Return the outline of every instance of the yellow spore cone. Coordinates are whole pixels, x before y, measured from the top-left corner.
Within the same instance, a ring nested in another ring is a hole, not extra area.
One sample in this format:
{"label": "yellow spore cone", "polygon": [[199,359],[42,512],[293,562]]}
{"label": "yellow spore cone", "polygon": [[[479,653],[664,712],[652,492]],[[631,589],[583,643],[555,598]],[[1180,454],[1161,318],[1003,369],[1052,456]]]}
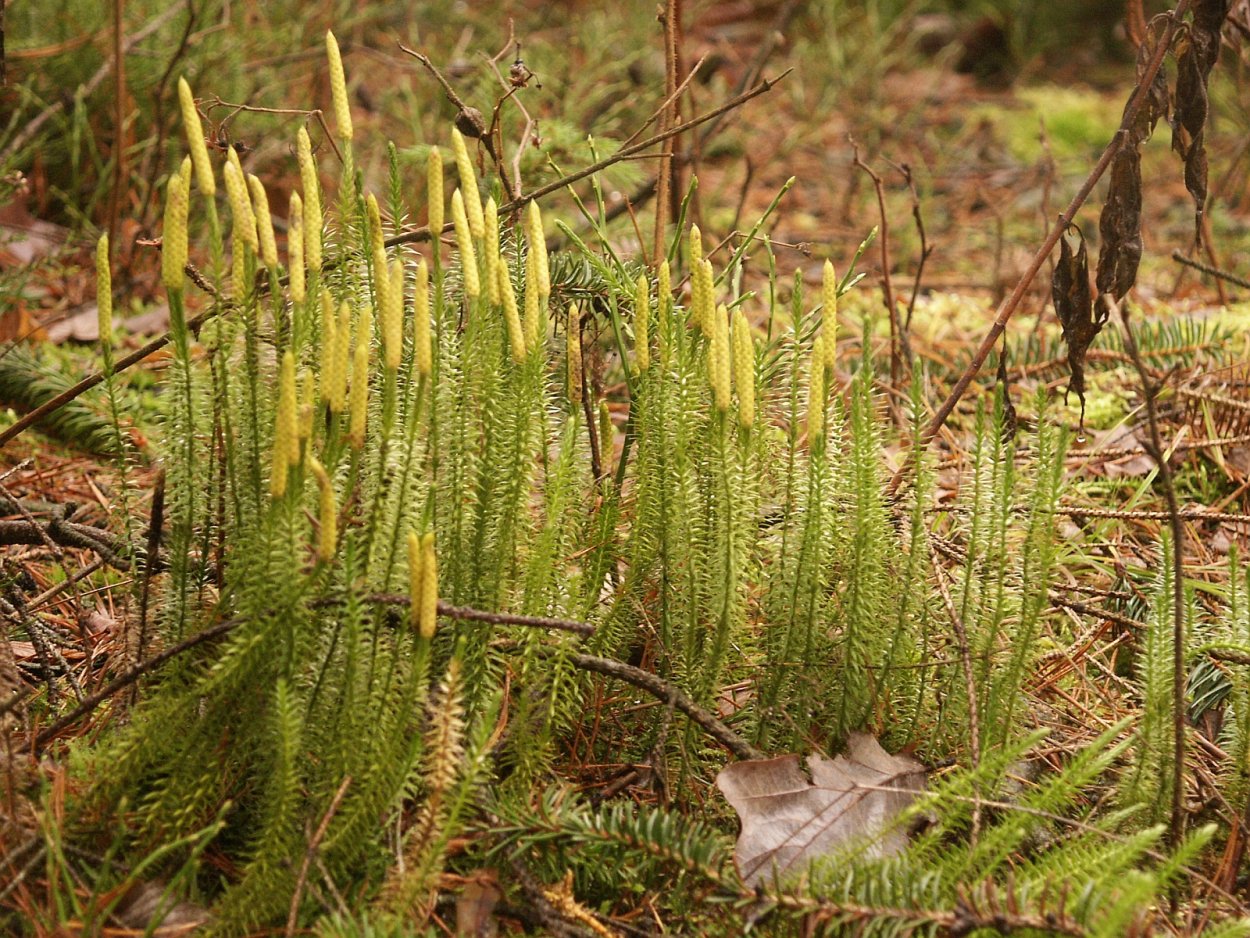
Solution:
{"label": "yellow spore cone", "polygon": [[540,297],[545,300],[551,293],[550,269],[541,211],[536,201],[531,201],[527,207],[527,235],[529,243],[529,249],[535,257],[538,288]]}
{"label": "yellow spore cone", "polygon": [[493,306],[499,306],[502,301],[500,290],[499,269],[504,263],[501,257],[497,212],[494,200],[492,196],[487,202],[484,218],[485,232],[486,291],[488,303]]}
{"label": "yellow spore cone", "polygon": [[836,366],[837,342],[837,291],[838,281],[832,263],[828,260],[824,263],[822,275],[822,306],[823,304],[821,331],[823,339],[824,366],[831,369]]}
{"label": "yellow spore cone", "polygon": [[431,241],[437,251],[439,237],[445,222],[444,209],[443,164],[440,150],[436,146],[431,146],[427,159],[427,210]]}
{"label": "yellow spore cone", "polygon": [[748,429],[752,427],[755,419],[755,353],[749,325],[743,311],[739,309],[734,312],[733,323],[733,350],[734,382],[736,387],[739,405],[739,422],[742,427]]}
{"label": "yellow spore cone", "polygon": [[634,319],[635,351],[637,371],[641,373],[648,371],[650,362],[649,333],[650,306],[649,299],[649,284],[645,275],[640,274],[636,280],[635,289]]}
{"label": "yellow spore cone", "polygon": [[353,128],[345,81],[345,77],[339,45],[332,31],[327,31],[325,39],[327,55],[329,63],[329,76],[337,136],[346,142],[353,140]]}
{"label": "yellow spore cone", "polygon": [[109,258],[109,242],[107,232],[97,242],[95,257],[96,275],[96,291],[98,315],[98,329],[101,345],[107,347],[111,346],[112,334],[112,311],[111,272]]}
{"label": "yellow spore cone", "polygon": [[167,290],[177,292],[183,289],[184,268],[187,262],[188,252],[187,240],[188,196],[181,173],[171,174],[167,186],[167,197],[162,240],[162,281]]}
{"label": "yellow spore cone", "polygon": [[233,219],[232,236],[241,240],[254,254],[259,256],[259,240],[247,182],[241,170],[232,162],[228,162],[223,169],[223,174]]}
{"label": "yellow spore cone", "polygon": [[322,266],[322,214],[317,169],[312,155],[310,139],[306,129],[301,126],[297,135],[297,156],[303,193],[303,224],[305,259],[307,271],[314,275],[319,274]]}
{"label": "yellow spore cone", "polygon": [[286,492],[289,468],[299,462],[299,424],[297,410],[297,395],[294,356],[288,349],[283,356],[280,368],[278,398],[275,416],[270,484],[270,494],[275,499],[281,498]]}
{"label": "yellow spore cone", "polygon": [[497,289],[501,299],[509,340],[509,344],[513,361],[519,363],[524,360],[526,353],[526,343],[514,290],[506,265],[501,260],[496,266]]}
{"label": "yellow spore cone", "polygon": [[302,201],[298,193],[293,191],[290,195],[288,215],[288,230],[287,241],[289,294],[293,303],[303,303],[306,298],[306,286],[303,230],[303,208]]}
{"label": "yellow spore cone", "polygon": [[212,167],[208,154],[199,114],[196,108],[191,90],[185,78],[180,77],[178,84],[179,99],[182,119],[194,168],[197,187],[200,192],[210,197],[215,194],[215,181]]}
{"label": "yellow spore cone", "polygon": [[476,256],[470,224],[466,215],[464,198],[458,188],[452,195],[452,213],[459,251],[461,255],[462,277],[465,296],[476,299],[481,292]]}
{"label": "yellow spore cone", "polygon": [[382,311],[381,325],[383,342],[384,366],[391,371],[397,371],[402,361],[403,343],[404,269],[402,262],[397,258],[390,262],[388,270],[389,284],[386,297],[388,305]]}
{"label": "yellow spore cone", "polygon": [[474,238],[483,238],[485,234],[485,222],[477,182],[475,170],[464,139],[459,130],[453,127],[452,132],[452,144],[466,213],[471,233]]}
{"label": "yellow spore cone", "polygon": [[250,173],[247,178],[252,200],[254,216],[256,220],[260,257],[265,266],[272,269],[276,268],[278,263],[276,243],[266,191],[258,177]]}
{"label": "yellow spore cone", "polygon": [[707,338],[711,338],[715,308],[714,275],[710,261],[702,259],[697,262],[692,274],[692,309],[694,322]]}
{"label": "yellow spore cone", "polygon": [[709,382],[713,395],[713,401],[716,408],[721,411],[726,411],[730,405],[731,387],[731,368],[728,319],[728,312],[723,303],[712,312],[710,327],[711,332],[708,358]]}
{"label": "yellow spore cone", "polygon": [[419,635],[426,640],[433,638],[437,627],[438,599],[438,567],[434,532],[430,531],[423,535],[421,541],[422,558],[421,565],[421,588],[419,626]]}
{"label": "yellow spore cone", "polygon": [[432,346],[429,289],[429,273],[427,263],[423,257],[418,264],[414,300],[414,360],[419,374],[426,377],[432,374]]}

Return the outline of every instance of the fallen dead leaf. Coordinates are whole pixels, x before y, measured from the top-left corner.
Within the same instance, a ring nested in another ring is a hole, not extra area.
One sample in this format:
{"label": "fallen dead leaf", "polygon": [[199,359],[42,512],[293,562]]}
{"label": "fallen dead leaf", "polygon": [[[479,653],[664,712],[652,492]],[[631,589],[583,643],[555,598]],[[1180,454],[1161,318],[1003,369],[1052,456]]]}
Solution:
{"label": "fallen dead leaf", "polygon": [[193,903],[172,900],[167,896],[164,884],[158,881],[139,883],[129,890],[113,911],[112,918],[129,933],[154,935],[158,938],[185,938],[201,931],[211,918],[207,910]]}
{"label": "fallen dead leaf", "polygon": [[871,734],[851,733],[845,753],[832,759],[819,755],[808,756],[811,781],[802,773],[798,756],[793,754],[772,759],[737,762],[727,766],[717,776],[717,785],[741,819],[741,831],[735,849],[735,859],[744,881],[750,885],[775,877],[781,881],[803,871],[813,861],[856,839],[874,840],[870,854],[879,857],[897,854],[905,847],[906,833],[890,824],[924,789],[925,766],[910,757],[888,754]]}
{"label": "fallen dead leaf", "polygon": [[47,340],[54,344],[61,344],[68,341],[83,343],[93,343],[99,339],[99,308],[93,303],[70,315],[56,321],[46,327]]}

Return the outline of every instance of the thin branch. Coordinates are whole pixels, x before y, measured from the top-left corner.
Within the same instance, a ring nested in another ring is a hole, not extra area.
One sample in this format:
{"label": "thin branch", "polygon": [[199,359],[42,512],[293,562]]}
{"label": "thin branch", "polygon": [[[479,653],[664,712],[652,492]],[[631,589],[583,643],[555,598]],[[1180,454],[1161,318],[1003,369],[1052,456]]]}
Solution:
{"label": "thin branch", "polygon": [[910,166],[904,163],[896,166],[904,178],[912,196],[912,213],[920,241],[920,253],[903,327],[904,335],[909,334],[914,310],[921,287],[924,269],[928,260],[934,249],[934,245],[929,244],[922,214],[921,203]]}
{"label": "thin branch", "polygon": [[767,754],[756,748],[678,688],[654,674],[616,660],[574,653],[564,659],[580,669],[615,678],[647,692],[661,701],[678,709],[741,760],[758,760],[768,758]]}
{"label": "thin branch", "polygon": [[[456,620],[473,621],[497,625],[514,625],[563,631],[588,637],[596,631],[595,626],[583,621],[495,612],[455,605],[439,600],[437,615]],[[372,594],[365,597],[367,602],[389,605],[408,605],[412,600],[407,594]],[[313,602],[314,607],[337,604],[337,598]]]}
{"label": "thin branch", "polygon": [[673,92],[667,94],[665,99],[657,109],[637,128],[633,134],[623,142],[622,146],[628,146],[635,142],[647,128],[659,118],[663,117],[665,112],[671,107],[696,76],[709,55],[705,53],[688,72],[685,79],[679,84]]}
{"label": "thin branch", "polygon": [[324,113],[321,109],[273,108],[241,103],[227,102],[215,94],[212,98],[206,98],[202,114],[211,121],[208,115],[214,108],[221,107],[229,109],[227,115],[215,124],[215,134],[219,140],[226,138],[228,123],[241,112],[281,115],[293,115],[305,117],[305,123],[309,117],[315,118],[321,127],[324,137],[330,144],[340,164],[344,164],[344,158],[326,121]]}
{"label": "thin branch", "polygon": [[131,568],[130,561],[121,555],[123,547],[110,532],[90,526],[54,519],[48,522],[6,520],[0,521],[0,545],[46,545],[50,542],[58,548],[86,549],[97,553],[116,569],[127,571]]}
{"label": "thin branch", "polygon": [[[790,67],[775,78],[763,80],[747,91],[698,116],[621,150],[594,163],[500,206],[499,211],[500,216],[512,213],[533,201],[602,171],[623,160],[631,158],[672,137],[677,136],[733,110],[755,98],[770,91],[794,70]],[[429,226],[420,226],[387,239],[385,245],[389,247],[430,240]],[[444,225],[442,232],[451,232],[454,226],[449,222]]]}
{"label": "thin branch", "polygon": [[[658,676],[616,660],[572,652],[564,659],[580,669],[616,678],[648,692],[684,713],[711,736],[741,759],[762,759],[766,756],[678,688]],[[30,746],[36,753],[62,730],[147,673],[186,651],[208,641],[226,635],[247,620],[241,617],[221,622],[131,668],[100,691],[84,699],[81,705],[40,732]],[[439,602],[439,615],[449,618],[496,624],[549,628],[587,636],[595,631],[594,626],[579,621],[491,612]],[[399,605],[410,603],[409,597],[396,594],[374,594],[365,598],[370,602]],[[15,705],[21,701],[14,695],[5,705]],[[324,601],[313,605],[328,605],[332,603]]]}
{"label": "thin branch", "polygon": [[1174,849],[1179,847],[1183,835],[1184,815],[1184,773],[1186,705],[1184,561],[1185,534],[1169,461],[1163,446],[1156,404],[1158,387],[1148,375],[1133,333],[1127,306],[1120,306],[1125,348],[1131,357],[1138,374],[1145,401],[1150,441],[1146,449],[1158,468],[1157,478],[1162,489],[1169,517],[1172,540],[1173,668],[1173,756],[1171,816],[1169,827],[1169,843]]}
{"label": "thin branch", "polygon": [[1050,590],[1047,595],[1052,607],[1070,610],[1115,623],[1143,634],[1148,629],[1148,625],[1141,621],[1094,604],[1084,602],[1063,597],[1058,591]]}
{"label": "thin branch", "polygon": [[872,182],[877,199],[879,214],[879,248],[881,257],[883,301],[887,311],[890,328],[890,378],[892,388],[900,388],[903,376],[903,363],[912,361],[908,342],[900,321],[892,281],[888,215],[885,202],[884,183],[880,175],[861,158],[858,144],[853,137],[849,137],[853,155],[853,166],[862,169]]}
{"label": "thin branch", "polygon": [[295,934],[298,918],[299,908],[307,881],[309,869],[327,832],[330,821],[336,813],[352,782],[352,777],[348,774],[343,779],[321,819],[316,830],[310,840],[301,864],[291,902],[285,934],[289,938]]}
{"label": "thin branch", "polygon": [[1250,289],[1250,280],[1239,276],[1214,266],[1188,258],[1179,251],[1173,251],[1171,256],[1173,260],[1185,266],[1190,267],[1208,275],[1244,288]]}

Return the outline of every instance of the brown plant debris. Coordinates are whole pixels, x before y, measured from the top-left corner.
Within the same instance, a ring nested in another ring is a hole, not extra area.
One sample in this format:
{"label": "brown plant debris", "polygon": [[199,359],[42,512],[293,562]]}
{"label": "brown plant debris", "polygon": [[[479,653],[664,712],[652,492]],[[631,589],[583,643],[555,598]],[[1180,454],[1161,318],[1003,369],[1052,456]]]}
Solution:
{"label": "brown plant debris", "polygon": [[[1139,109],[1124,129],[1125,137],[1112,163],[1108,194],[1099,218],[1099,228],[1102,244],[1098,262],[1096,283],[1099,294],[1110,294],[1117,301],[1123,298],[1135,283],[1142,252],[1141,225],[1142,194],[1141,145],[1150,138],[1158,121],[1168,115],[1171,96],[1162,70],[1156,72]],[[1138,83],[1143,79],[1154,50],[1151,44],[1145,42],[1139,50],[1137,69]],[[1128,105],[1124,115],[1128,117]]]}
{"label": "brown plant debris", "polygon": [[905,755],[889,755],[871,734],[851,733],[844,753],[832,759],[815,754],[808,758],[811,781],[802,772],[797,754],[730,764],[719,773],[716,783],[742,822],[734,856],[744,881],[751,886],[773,878],[783,879],[803,871],[810,862],[860,838],[871,838],[876,856],[897,855],[906,845],[906,832],[893,822],[924,788],[926,770],[919,762]]}
{"label": "brown plant debris", "polygon": [[1199,0],[1194,5],[1194,16],[1187,33],[1180,38],[1177,59],[1176,104],[1172,121],[1173,134],[1172,141],[1173,148],[1183,160],[1185,185],[1195,201],[1196,237],[1201,240],[1202,221],[1207,191],[1208,167],[1205,146],[1205,128],[1209,107],[1207,82],[1219,54],[1221,28],[1231,6],[1230,0]]}
{"label": "brown plant debris", "polygon": [[1088,271],[1088,258],[1085,240],[1079,228],[1074,225],[1068,228],[1077,234],[1077,247],[1074,253],[1066,234],[1059,239],[1060,255],[1052,279],[1052,300],[1062,328],[1063,337],[1068,348],[1068,359],[1071,375],[1069,390],[1076,393],[1081,403],[1081,421],[1083,426],[1085,403],[1085,359],[1087,351],[1107,321],[1109,310],[1102,303],[1095,311]]}

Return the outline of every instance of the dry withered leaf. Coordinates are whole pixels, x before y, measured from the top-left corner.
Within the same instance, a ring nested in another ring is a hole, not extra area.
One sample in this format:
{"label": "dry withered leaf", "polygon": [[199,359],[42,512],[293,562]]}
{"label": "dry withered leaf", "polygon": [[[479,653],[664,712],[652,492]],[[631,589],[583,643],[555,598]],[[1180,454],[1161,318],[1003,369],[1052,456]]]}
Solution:
{"label": "dry withered leaf", "polygon": [[1230,0],[1197,0],[1194,5],[1193,20],[1178,42],[1177,63],[1176,102],[1172,123],[1173,132],[1172,145],[1184,162],[1185,186],[1195,200],[1195,219],[1197,234],[1201,238],[1201,225],[1207,191],[1207,162],[1204,138],[1208,109],[1207,81],[1219,55],[1221,28],[1231,5]]}
{"label": "dry withered leaf", "polygon": [[922,764],[908,756],[888,754],[871,734],[851,733],[845,753],[832,759],[815,754],[808,758],[811,781],[802,772],[797,755],[732,763],[719,773],[716,783],[741,820],[741,830],[735,849],[735,859],[744,881],[751,885],[774,878],[784,879],[802,872],[812,860],[828,855],[840,846],[862,838],[872,839],[874,856],[895,855],[905,847],[907,833],[890,823],[924,790],[925,770]]}
{"label": "dry withered leaf", "polygon": [[[1097,270],[1096,283],[1099,294],[1110,294],[1117,301],[1123,298],[1135,283],[1142,252],[1141,226],[1142,186],[1140,146],[1150,138],[1158,121],[1168,115],[1170,98],[1163,70],[1158,70],[1133,120],[1125,123],[1125,137],[1111,165],[1109,191],[1099,219],[1099,229],[1102,243]],[[1156,45],[1147,41],[1138,49],[1137,76],[1140,85]],[[1125,106],[1126,114],[1132,99]]]}
{"label": "dry withered leaf", "polygon": [[1117,300],[1124,297],[1135,282],[1142,251],[1141,228],[1142,184],[1139,152],[1135,146],[1125,146],[1117,154],[1112,162],[1108,194],[1099,219],[1099,229],[1102,241],[1097,270],[1097,288],[1100,293],[1111,293]]}
{"label": "dry withered leaf", "polygon": [[211,916],[204,908],[192,903],[171,900],[166,894],[165,885],[158,881],[147,881],[134,884],[113,910],[112,919],[130,933],[148,933],[161,938],[186,938],[201,931],[210,921]]}
{"label": "dry withered leaf", "polygon": [[1071,226],[1078,239],[1078,247],[1074,252],[1066,236],[1060,237],[1060,259],[1056,264],[1052,280],[1052,299],[1062,327],[1063,336],[1068,348],[1068,359],[1071,375],[1069,390],[1075,392],[1080,400],[1082,424],[1085,406],[1085,379],[1084,372],[1086,353],[1108,318],[1109,310],[1105,304],[1099,304],[1096,311],[1089,280],[1087,251],[1083,236],[1077,226]]}
{"label": "dry withered leaf", "polygon": [[[1158,121],[1168,117],[1171,105],[1171,98],[1164,70],[1160,68],[1157,72],[1129,130],[1131,143],[1138,146],[1150,138]],[[1139,49],[1136,65],[1136,83],[1140,85],[1156,48],[1154,42],[1144,42]],[[1131,97],[1125,106],[1126,111],[1131,101]]]}

